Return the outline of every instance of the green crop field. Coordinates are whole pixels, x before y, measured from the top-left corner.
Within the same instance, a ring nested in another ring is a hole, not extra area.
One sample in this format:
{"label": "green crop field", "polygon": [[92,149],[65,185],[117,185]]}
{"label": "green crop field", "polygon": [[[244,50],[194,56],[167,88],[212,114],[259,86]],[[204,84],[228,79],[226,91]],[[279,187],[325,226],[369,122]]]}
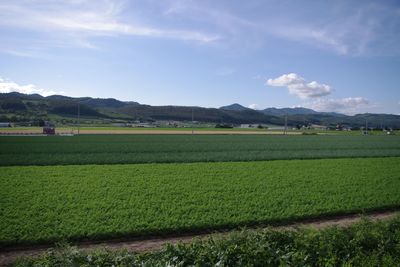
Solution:
{"label": "green crop field", "polygon": [[[237,227],[243,225],[252,225],[367,210],[400,207],[400,158],[382,158],[301,160],[288,160],[264,162],[233,162],[215,163],[108,165],[34,166],[13,166],[0,168],[0,245],[5,246],[20,244],[42,243],[65,240],[97,239],[183,232]],[[60,144],[63,151],[67,151],[69,146]],[[55,148],[50,141],[45,141],[51,145],[44,150]],[[27,141],[27,147],[32,146],[32,142]],[[71,145],[76,150],[80,147]],[[50,138],[44,140],[59,140]],[[293,139],[292,147],[296,145]]]}
{"label": "green crop field", "polygon": [[51,137],[19,136],[15,137],[5,136],[0,137],[0,166],[25,165],[60,165],[83,164],[151,163],[172,162],[203,162],[254,161],[280,159],[342,158],[347,157],[377,157],[400,156],[400,136],[278,136],[236,135],[84,135],[80,136],[55,136]]}

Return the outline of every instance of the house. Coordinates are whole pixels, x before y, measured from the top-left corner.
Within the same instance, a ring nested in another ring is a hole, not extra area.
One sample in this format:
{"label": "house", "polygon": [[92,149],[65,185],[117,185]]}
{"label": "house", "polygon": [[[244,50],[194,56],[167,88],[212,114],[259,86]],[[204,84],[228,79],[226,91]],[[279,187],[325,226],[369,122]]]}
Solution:
{"label": "house", "polygon": [[323,130],[327,130],[327,127],[323,125],[312,124],[311,127],[312,129]]}
{"label": "house", "polygon": [[248,124],[242,124],[241,123],[240,128],[256,128],[257,126],[258,125]]}
{"label": "house", "polygon": [[145,128],[155,128],[156,126],[150,123],[135,123],[137,124],[132,124],[132,127]]}

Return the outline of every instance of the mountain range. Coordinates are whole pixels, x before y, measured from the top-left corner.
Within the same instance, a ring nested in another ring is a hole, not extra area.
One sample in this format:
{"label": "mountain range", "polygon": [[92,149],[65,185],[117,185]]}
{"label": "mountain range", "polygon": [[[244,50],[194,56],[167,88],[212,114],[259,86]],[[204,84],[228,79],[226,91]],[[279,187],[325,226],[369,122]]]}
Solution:
{"label": "mountain range", "polygon": [[219,108],[212,108],[181,106],[152,106],[130,101],[121,101],[113,98],[71,97],[59,95],[54,95],[45,97],[38,94],[24,94],[14,92],[0,94],[0,122],[23,122],[39,120],[49,120],[58,123],[72,123],[76,121],[79,107],[80,118],[95,122],[115,122],[168,120],[173,121],[192,121],[192,113],[195,121],[202,122],[238,124],[264,124],[283,125],[287,116],[288,125],[293,126],[315,124],[334,127],[339,124],[348,127],[363,127],[367,120],[369,127],[378,128],[384,127],[391,128],[400,128],[400,116],[389,114],[359,114],[352,116],[337,113],[319,112],[305,108],[267,108],[263,110],[254,110],[243,106],[237,103]]}

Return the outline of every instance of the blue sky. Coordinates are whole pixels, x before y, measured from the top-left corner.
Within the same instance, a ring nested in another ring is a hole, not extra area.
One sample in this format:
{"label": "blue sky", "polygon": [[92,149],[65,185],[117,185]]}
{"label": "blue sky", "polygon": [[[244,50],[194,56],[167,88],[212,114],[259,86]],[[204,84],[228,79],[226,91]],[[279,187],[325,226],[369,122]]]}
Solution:
{"label": "blue sky", "polygon": [[209,107],[218,107],[236,102],[254,108],[303,106],[323,111],[333,111],[351,114],[365,112],[400,114],[400,2],[393,0],[371,1],[365,0],[343,1],[314,1],[258,0],[250,1],[228,0],[223,1],[157,0],[130,1],[126,0],[1,0],[0,8],[0,92],[19,91],[19,92],[76,96],[109,97],[154,105],[193,105]]}

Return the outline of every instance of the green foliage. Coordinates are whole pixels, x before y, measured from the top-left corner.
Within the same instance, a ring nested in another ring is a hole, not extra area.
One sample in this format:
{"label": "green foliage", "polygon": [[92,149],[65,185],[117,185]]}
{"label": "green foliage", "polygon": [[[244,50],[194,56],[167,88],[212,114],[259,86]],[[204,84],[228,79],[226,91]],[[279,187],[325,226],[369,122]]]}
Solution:
{"label": "green foliage", "polygon": [[1,167],[0,185],[0,244],[4,246],[16,244],[25,244],[54,242],[61,240],[101,239],[114,237],[143,236],[147,235],[230,228],[241,226],[283,222],[301,218],[306,218],[393,207],[398,207],[400,203],[400,158],[372,158],[361,159],[290,160],[286,161],[217,163],[109,165],[33,166]]}
{"label": "green foliage", "polygon": [[9,98],[11,99],[6,99],[1,101],[0,103],[0,107],[4,110],[14,112],[26,111],[26,107],[22,101],[23,100],[21,100],[17,98]]}
{"label": "green foliage", "polygon": [[302,132],[302,135],[317,135],[317,133],[315,132]]}
{"label": "green foliage", "polygon": [[63,137],[59,136],[49,137],[0,137],[0,165],[4,166],[17,165],[55,165],[88,164],[144,163],[173,162],[203,162],[246,161],[288,159],[330,158],[353,157],[369,157],[400,156],[400,136],[289,136],[225,135],[87,135],[83,136]]}
{"label": "green foliage", "polygon": [[218,124],[220,123],[216,124],[215,128],[223,128],[232,129],[233,127],[233,125],[231,124],[225,124],[227,123],[223,124]]}
{"label": "green foliage", "polygon": [[[78,103],[70,102],[59,101],[55,101],[51,103],[49,112],[55,114],[61,115],[72,116],[76,117],[78,113]],[[79,105],[80,111],[79,109],[80,116],[86,117],[90,116],[91,117],[108,117],[105,115],[100,113],[94,109],[82,104]]]}
{"label": "green foliage", "polygon": [[144,254],[140,254],[124,251],[114,251],[100,250],[92,252],[80,251],[73,247],[65,246],[52,250],[35,259],[22,259],[13,265],[19,267],[42,266],[364,266],[400,266],[400,218],[398,217],[386,222],[372,222],[365,220],[348,228],[330,228],[320,231],[307,229],[279,231],[269,229],[255,230],[247,230],[232,233],[227,236],[216,236],[203,240],[197,240],[189,244],[167,245],[160,251]]}

